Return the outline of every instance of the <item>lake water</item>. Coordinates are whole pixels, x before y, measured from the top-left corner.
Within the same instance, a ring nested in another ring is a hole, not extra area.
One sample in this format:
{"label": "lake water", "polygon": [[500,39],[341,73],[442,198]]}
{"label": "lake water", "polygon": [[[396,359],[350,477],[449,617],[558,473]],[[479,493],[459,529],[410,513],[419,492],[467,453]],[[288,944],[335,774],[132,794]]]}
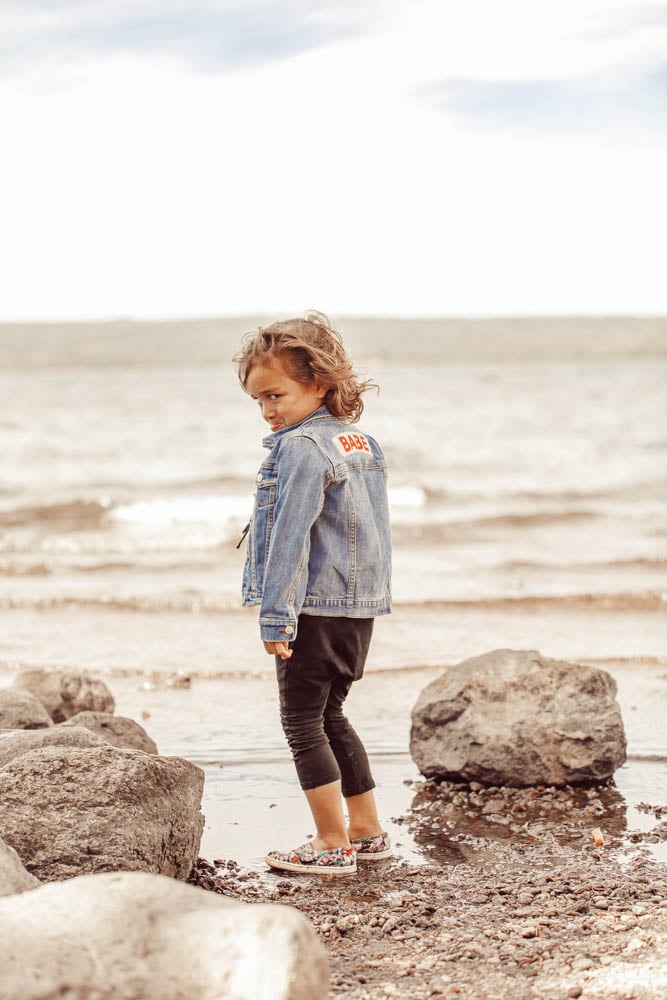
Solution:
{"label": "lake water", "polygon": [[[608,667],[619,679],[638,796],[642,793],[642,761],[653,758],[651,783],[667,754],[667,391],[667,357],[638,343],[617,357],[584,356],[575,347],[601,331],[582,328],[567,351],[539,358],[533,331],[522,353],[519,327],[512,355],[496,358],[483,338],[467,346],[440,339],[429,323],[389,328],[384,342],[373,325],[365,350],[363,322],[356,321],[355,356],[382,388],[369,396],[361,427],[378,438],[389,460],[394,553],[395,613],[377,623],[366,679],[352,695],[350,710],[398,808],[410,798],[401,781],[415,775],[406,749],[410,707],[426,682],[451,663],[499,647],[536,648],[546,655]],[[0,684],[22,666],[88,668],[107,675],[123,710],[151,712],[145,724],[164,752],[181,752],[207,767],[208,813],[246,813],[243,802],[269,797],[273,827],[280,815],[302,818],[300,801],[276,718],[273,666],[257,639],[256,611],[238,607],[243,551],[235,548],[250,511],[265,424],[238,385],[232,367],[201,351],[197,331],[149,358],[95,332],[79,327],[40,337],[31,329],[0,337]],[[220,332],[230,358],[244,326]],[[163,686],[181,671],[192,679],[189,690]],[[228,843],[234,844],[236,819],[229,819]],[[644,692],[632,709],[632,691]]]}

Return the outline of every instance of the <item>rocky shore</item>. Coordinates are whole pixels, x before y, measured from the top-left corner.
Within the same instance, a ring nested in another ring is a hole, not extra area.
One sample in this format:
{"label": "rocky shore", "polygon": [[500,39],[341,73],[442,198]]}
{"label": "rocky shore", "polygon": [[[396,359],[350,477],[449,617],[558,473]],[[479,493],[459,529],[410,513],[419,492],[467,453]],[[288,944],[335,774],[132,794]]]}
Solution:
{"label": "rocky shore", "polygon": [[499,650],[460,664],[425,688],[412,714],[411,750],[427,778],[403,781],[413,796],[391,820],[395,858],[365,866],[351,879],[293,877],[227,858],[197,859],[204,820],[200,810],[205,773],[185,758],[160,755],[153,740],[134,719],[116,715],[114,698],[100,680],[71,672],[25,671],[0,693],[0,924],[5,950],[0,982],[2,1000],[36,1000],[45,996],[166,997],[218,998],[229,987],[229,996],[298,1000],[455,997],[464,1000],[662,1000],[667,994],[667,809],[665,801],[628,804],[610,777],[625,758],[626,742],[613,682],[598,670],[546,659],[535,651]]}
{"label": "rocky shore", "polygon": [[241,869],[233,860],[200,861],[191,879],[204,888],[239,900],[284,903],[297,908],[311,920],[330,955],[331,996],[365,1000],[387,997],[406,998],[455,997],[459,1000],[604,1000],[661,1000],[667,993],[667,865],[651,856],[649,845],[667,840],[667,805],[644,806],[656,825],[649,831],[627,830],[624,802],[613,785],[587,789],[542,787],[522,789],[416,781],[414,807],[402,820],[430,859],[419,867],[402,861],[398,844],[395,860],[365,867],[351,881],[283,877]]}

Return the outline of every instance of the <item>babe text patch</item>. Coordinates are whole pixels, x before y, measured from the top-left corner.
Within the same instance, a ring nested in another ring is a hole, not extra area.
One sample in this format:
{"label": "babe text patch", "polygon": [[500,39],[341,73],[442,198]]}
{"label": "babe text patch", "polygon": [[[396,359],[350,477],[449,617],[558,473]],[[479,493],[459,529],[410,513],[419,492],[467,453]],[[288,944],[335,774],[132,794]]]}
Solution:
{"label": "babe text patch", "polygon": [[366,453],[371,454],[371,449],[367,439],[363,434],[357,433],[342,433],[332,438],[333,442],[340,453],[346,456],[361,453]]}

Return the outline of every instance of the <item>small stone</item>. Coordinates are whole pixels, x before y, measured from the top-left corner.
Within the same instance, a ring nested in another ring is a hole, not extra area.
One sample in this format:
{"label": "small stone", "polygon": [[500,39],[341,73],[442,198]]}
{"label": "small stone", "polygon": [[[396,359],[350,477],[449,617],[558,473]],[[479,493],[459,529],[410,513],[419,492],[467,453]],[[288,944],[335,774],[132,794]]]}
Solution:
{"label": "small stone", "polygon": [[569,989],[567,994],[568,998],[573,998],[575,1000],[581,996],[583,992],[583,988],[577,984]]}
{"label": "small stone", "polygon": [[335,925],[337,930],[341,933],[346,933],[359,923],[359,917],[353,914],[339,917]]}

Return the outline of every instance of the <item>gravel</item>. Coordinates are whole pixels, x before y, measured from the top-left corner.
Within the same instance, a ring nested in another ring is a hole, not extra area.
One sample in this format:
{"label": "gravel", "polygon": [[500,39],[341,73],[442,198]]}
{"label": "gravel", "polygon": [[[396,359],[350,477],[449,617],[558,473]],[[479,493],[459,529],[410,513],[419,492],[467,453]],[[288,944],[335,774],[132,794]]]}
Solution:
{"label": "gravel", "polygon": [[396,821],[405,825],[424,854],[424,863],[416,865],[401,860],[399,845],[394,860],[365,865],[353,879],[309,878],[243,870],[232,860],[199,861],[191,880],[203,888],[246,901],[276,902],[297,907],[309,917],[330,953],[331,996],[362,1000],[387,997],[404,998],[455,997],[459,1000],[599,1000],[662,1000],[667,994],[667,865],[651,856],[649,845],[665,840],[667,806],[639,806],[657,824],[647,831],[627,830],[626,804],[613,785],[586,789],[544,787],[521,789],[416,781],[413,809]]}

